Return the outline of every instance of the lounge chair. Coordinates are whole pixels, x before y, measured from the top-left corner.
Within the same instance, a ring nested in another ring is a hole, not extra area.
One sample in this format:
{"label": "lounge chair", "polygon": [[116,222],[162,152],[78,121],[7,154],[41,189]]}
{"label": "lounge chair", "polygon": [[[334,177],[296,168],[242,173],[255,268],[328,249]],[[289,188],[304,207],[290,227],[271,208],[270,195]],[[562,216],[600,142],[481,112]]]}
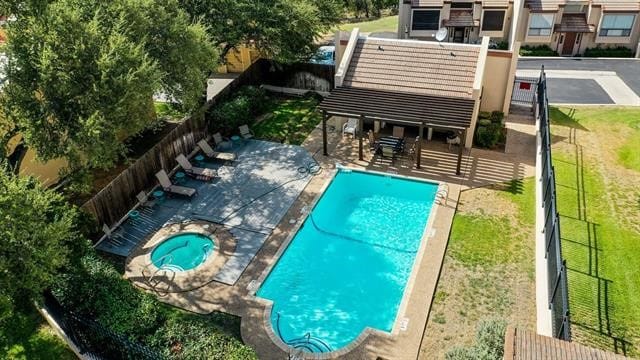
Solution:
{"label": "lounge chair", "polygon": [[393,137],[402,138],[404,138],[404,127],[398,126],[394,126],[393,129]]}
{"label": "lounge chair", "polygon": [[135,196],[138,200],[141,206],[144,207],[151,208],[155,206],[156,202],[152,200],[149,200],[148,196],[147,195],[144,191],[142,191]]}
{"label": "lounge chair", "polygon": [[347,122],[343,125],[342,135],[344,136],[346,134],[350,134],[355,138],[357,132],[358,124],[358,119],[353,118],[349,118]]}
{"label": "lounge chair", "polygon": [[216,171],[214,169],[197,167],[193,166],[190,162],[184,155],[185,154],[181,154],[176,157],[177,161],[187,174],[192,176],[200,180],[209,181],[213,179],[216,175]]}
{"label": "lounge chair", "polygon": [[229,139],[222,136],[220,132],[213,134],[213,138],[215,145],[216,149],[220,148],[221,149],[227,149],[231,147],[231,143]]}
{"label": "lounge chair", "polygon": [[203,152],[206,156],[212,159],[221,160],[227,162],[231,162],[236,160],[236,154],[229,152],[219,152],[215,151],[204,139],[197,143],[198,146]]}
{"label": "lounge chair", "polygon": [[195,195],[197,191],[193,188],[181,186],[176,185],[172,184],[167,174],[164,170],[161,170],[155,174],[161,186],[165,192],[184,196],[191,197]]}
{"label": "lounge chair", "polygon": [[248,125],[244,124],[246,125],[243,125],[239,126],[240,136],[241,134],[242,138],[246,140],[249,139],[253,138],[254,136],[253,132],[249,129]]}

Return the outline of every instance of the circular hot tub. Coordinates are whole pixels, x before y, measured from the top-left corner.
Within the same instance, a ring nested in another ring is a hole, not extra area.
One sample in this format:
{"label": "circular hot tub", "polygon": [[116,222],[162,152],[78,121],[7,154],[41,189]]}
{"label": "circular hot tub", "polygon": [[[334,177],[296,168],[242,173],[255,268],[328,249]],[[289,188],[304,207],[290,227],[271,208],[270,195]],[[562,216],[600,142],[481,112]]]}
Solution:
{"label": "circular hot tub", "polygon": [[180,272],[194,269],[205,262],[214,250],[214,241],[208,236],[197,233],[181,233],[172,236],[164,240],[154,248],[151,254],[151,261],[157,268],[171,270],[175,272]]}

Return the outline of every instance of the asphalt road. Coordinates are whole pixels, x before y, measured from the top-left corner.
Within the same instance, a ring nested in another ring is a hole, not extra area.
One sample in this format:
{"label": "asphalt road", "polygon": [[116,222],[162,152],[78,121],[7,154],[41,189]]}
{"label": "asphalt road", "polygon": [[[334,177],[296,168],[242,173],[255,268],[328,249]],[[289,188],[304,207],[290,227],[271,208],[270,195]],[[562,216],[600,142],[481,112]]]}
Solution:
{"label": "asphalt road", "polygon": [[[601,59],[579,58],[545,59],[535,59],[519,58],[518,69],[539,69],[544,65],[547,70],[572,70],[595,71],[612,71],[616,72],[619,78],[640,97],[640,59]],[[600,87],[597,83],[587,80],[553,79],[549,79],[549,90],[550,102],[554,102],[605,104],[612,102],[609,96]]]}

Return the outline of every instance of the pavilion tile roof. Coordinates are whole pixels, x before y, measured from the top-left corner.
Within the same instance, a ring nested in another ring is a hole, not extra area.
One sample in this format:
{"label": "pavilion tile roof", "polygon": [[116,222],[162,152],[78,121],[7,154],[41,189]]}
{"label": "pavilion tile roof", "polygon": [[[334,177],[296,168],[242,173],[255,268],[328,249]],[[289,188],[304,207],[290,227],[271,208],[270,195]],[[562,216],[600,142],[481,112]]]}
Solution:
{"label": "pavilion tile roof", "polygon": [[481,47],[477,45],[442,43],[431,41],[398,40],[367,38],[360,38],[357,43],[348,69],[346,73],[343,85],[349,87],[377,90],[392,91],[436,96],[457,97],[471,99],[473,95],[473,85]]}

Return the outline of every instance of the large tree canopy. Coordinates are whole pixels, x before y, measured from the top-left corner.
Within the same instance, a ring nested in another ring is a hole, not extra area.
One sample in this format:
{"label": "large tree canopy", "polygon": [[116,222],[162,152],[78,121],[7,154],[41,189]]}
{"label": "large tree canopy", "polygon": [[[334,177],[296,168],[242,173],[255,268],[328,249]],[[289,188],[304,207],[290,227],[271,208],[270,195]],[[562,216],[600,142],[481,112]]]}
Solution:
{"label": "large tree canopy", "polygon": [[314,41],[337,23],[342,13],[342,5],[340,0],[181,0],[181,4],[194,20],[201,19],[207,26],[213,40],[219,45],[223,47],[223,56],[229,50],[245,44],[255,44],[266,57],[282,62],[293,62],[310,56],[315,50]]}
{"label": "large tree canopy", "polygon": [[14,1],[10,8],[17,12],[16,21],[9,23],[6,50],[10,62],[5,69],[7,80],[0,100],[7,119],[14,125],[13,132],[22,132],[27,145],[35,149],[42,160],[65,157],[75,169],[90,167],[109,168],[125,150],[120,140],[123,135],[138,131],[147,123],[152,112],[152,95],[161,91],[181,102],[187,108],[193,108],[202,96],[206,77],[215,65],[217,54],[203,26],[192,22],[176,0],[53,0],[31,0],[27,1]]}
{"label": "large tree canopy", "polygon": [[3,321],[9,317],[15,307],[39,297],[43,291],[52,284],[58,271],[86,249],[87,244],[75,229],[78,225],[79,213],[75,208],[70,207],[61,195],[51,190],[42,189],[36,180],[29,178],[22,178],[5,171],[4,165],[0,162],[0,329],[4,326]]}

